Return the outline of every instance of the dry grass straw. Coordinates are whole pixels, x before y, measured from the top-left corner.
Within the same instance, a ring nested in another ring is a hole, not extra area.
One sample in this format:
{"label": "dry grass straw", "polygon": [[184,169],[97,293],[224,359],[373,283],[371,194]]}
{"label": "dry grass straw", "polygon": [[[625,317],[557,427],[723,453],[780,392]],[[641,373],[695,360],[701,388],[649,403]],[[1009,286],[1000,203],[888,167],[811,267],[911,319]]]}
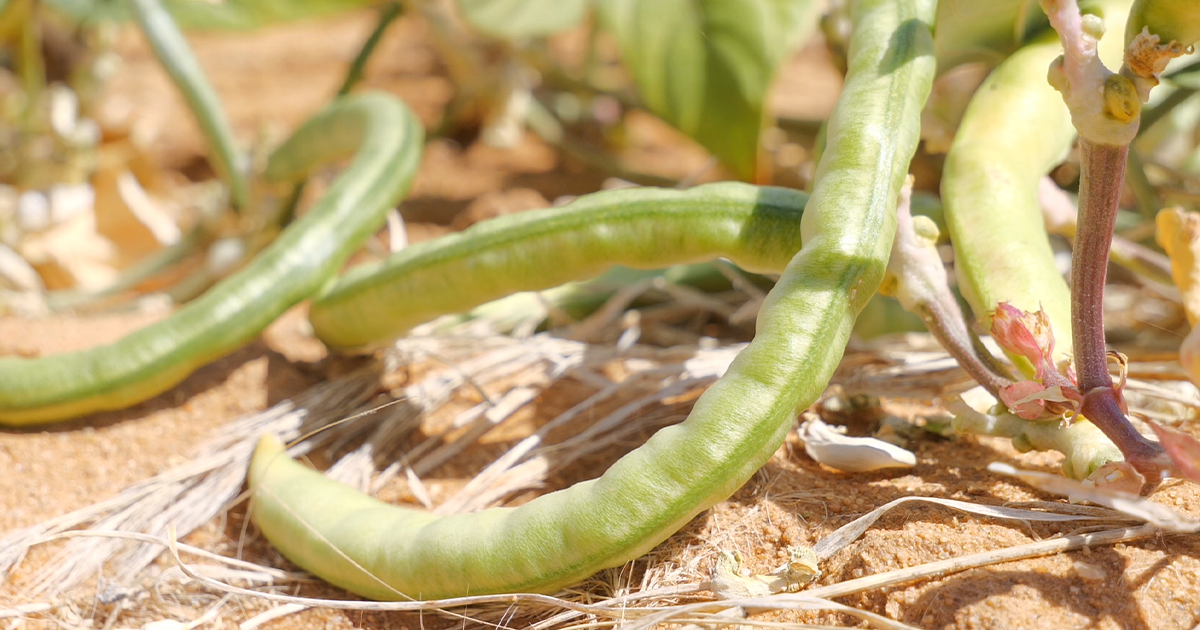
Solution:
{"label": "dry grass straw", "polygon": [[[1162,530],[1153,524],[1068,535],[1009,548],[977,553],[815,588],[800,594],[784,593],[768,597],[739,600],[680,602],[679,598],[710,590],[705,580],[658,589],[648,584],[641,590],[590,603],[569,594],[559,597],[529,594],[478,596],[419,602],[366,602],[297,597],[230,585],[233,580],[277,586],[304,580],[301,575],[224,557],[176,542],[173,530],[167,538],[116,532],[66,532],[55,537],[107,538],[152,543],[168,549],[176,565],[158,576],[159,585],[187,578],[216,592],[279,604],[268,613],[250,618],[241,627],[255,627],[264,621],[312,607],[365,611],[445,612],[462,607],[472,611],[455,615],[481,622],[498,617],[518,603],[523,606],[522,614],[546,618],[527,627],[538,630],[569,627],[601,627],[615,621],[632,628],[648,628],[666,622],[722,626],[750,611],[785,610],[829,610],[851,614],[883,628],[907,628],[911,626],[829,601],[833,598],[939,576],[998,563],[1041,556],[1092,546],[1128,542],[1162,535]],[[913,499],[930,501],[980,515],[1021,520],[1107,522],[1129,519],[1120,513],[1095,511],[1090,514],[1063,514],[1038,510],[978,506],[964,502],[914,497],[891,502],[837,530],[816,546],[823,558],[851,543],[885,512]],[[0,610],[0,619],[50,612],[58,607],[53,603],[36,603]],[[222,564],[188,564],[181,559],[183,552]]]}
{"label": "dry grass straw", "polygon": [[[343,417],[346,409],[360,405],[374,390],[380,367],[371,365],[335,382],[319,385],[303,395],[224,426],[215,437],[198,448],[192,460],[124,490],[112,498],[28,528],[12,532],[0,539],[0,575],[10,572],[23,558],[32,544],[84,525],[93,531],[135,532],[155,536],[164,535],[169,527],[187,533],[217,516],[240,492],[251,453],[260,435],[269,431],[293,439],[315,427]],[[162,552],[159,548],[112,538],[80,538],[65,546],[30,579],[24,590],[30,596],[57,596],[96,576],[107,564],[109,579],[117,583],[130,582]]]}

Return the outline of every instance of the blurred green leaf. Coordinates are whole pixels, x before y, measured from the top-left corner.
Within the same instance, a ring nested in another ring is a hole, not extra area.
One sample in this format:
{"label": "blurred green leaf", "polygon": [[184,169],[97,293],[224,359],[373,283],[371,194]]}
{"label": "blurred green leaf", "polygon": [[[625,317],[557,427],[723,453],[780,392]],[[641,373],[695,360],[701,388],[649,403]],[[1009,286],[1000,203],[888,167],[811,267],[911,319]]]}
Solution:
{"label": "blurred green leaf", "polygon": [[[275,23],[320,17],[378,3],[378,0],[222,0],[218,2],[203,0],[165,0],[166,6],[180,27],[186,30],[249,30]],[[124,0],[45,0],[46,4],[63,13],[78,22],[107,21],[127,21],[130,16]]]}
{"label": "blurred green leaf", "polygon": [[1050,23],[1035,0],[939,0],[934,37],[940,71],[968,61],[985,61],[994,65],[1021,45],[1031,36],[1048,28]]}
{"label": "blurred green leaf", "polygon": [[517,39],[549,35],[576,26],[583,18],[590,0],[457,0],[458,7],[466,21],[474,28],[483,34],[504,39]]}
{"label": "blurred green leaf", "polygon": [[[1020,47],[1049,29],[1049,22],[1037,0],[939,0],[934,37],[939,73],[962,63],[980,61],[994,65]],[[1108,11],[1126,13],[1131,0],[1079,0],[1081,12],[1103,15]]]}
{"label": "blurred green leaf", "polygon": [[602,25],[616,37],[625,64],[633,76],[643,102],[651,111],[705,146],[741,177],[751,179],[755,173],[759,135],[767,92],[786,53],[812,31],[818,16],[817,3],[809,0],[599,0],[597,8]]}

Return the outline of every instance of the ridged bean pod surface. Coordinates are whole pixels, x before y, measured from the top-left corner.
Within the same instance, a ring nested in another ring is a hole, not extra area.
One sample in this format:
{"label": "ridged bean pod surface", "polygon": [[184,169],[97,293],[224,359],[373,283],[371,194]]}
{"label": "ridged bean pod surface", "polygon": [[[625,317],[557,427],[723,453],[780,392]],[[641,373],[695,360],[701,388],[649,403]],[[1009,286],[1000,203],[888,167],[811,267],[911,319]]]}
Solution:
{"label": "ridged bean pod surface", "polygon": [[[919,118],[935,70],[931,37],[932,1],[859,0],[852,5],[855,26],[845,89],[829,125],[829,145],[817,169],[817,182],[800,223],[804,246],[790,262],[761,309],[754,341],[737,357],[726,374],[701,397],[686,422],[659,431],[646,444],[622,458],[600,477],[538,498],[522,506],[445,517],[383,503],[345,487],[287,458],[277,439],[264,438],[251,465],[250,482],[255,501],[254,518],[267,538],[291,560],[329,581],[361,595],[379,599],[436,598],[469,594],[554,590],[644,554],[706,508],[731,495],[780,447],[798,410],[812,403],[828,382],[843,353],[857,313],[875,291],[883,275],[895,228],[895,206],[917,141]],[[607,231],[602,222],[594,234],[579,233],[581,242],[552,238],[564,248],[589,247]],[[508,236],[515,241],[537,233],[526,225]],[[723,252],[736,258],[752,252]],[[390,282],[406,282],[404,274]]]}

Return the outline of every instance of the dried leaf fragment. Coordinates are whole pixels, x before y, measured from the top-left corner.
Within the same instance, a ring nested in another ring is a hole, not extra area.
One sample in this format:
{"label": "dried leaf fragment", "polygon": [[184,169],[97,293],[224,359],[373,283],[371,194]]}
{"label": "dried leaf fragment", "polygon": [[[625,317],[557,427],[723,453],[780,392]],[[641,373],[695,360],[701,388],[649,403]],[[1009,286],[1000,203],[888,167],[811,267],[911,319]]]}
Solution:
{"label": "dried leaf fragment", "polygon": [[1200,483],[1200,441],[1190,435],[1158,424],[1153,422],[1149,422],[1167,454],[1176,465],[1177,471],[1193,482]]}
{"label": "dried leaf fragment", "polygon": [[796,592],[819,577],[821,573],[818,567],[819,560],[813,548],[805,545],[788,547],[789,561],[768,574],[747,575],[742,568],[742,558],[737,551],[721,551],[713,570],[710,582],[710,587],[716,598],[725,600],[761,597],[783,592]]}
{"label": "dried leaf fragment", "polygon": [[742,559],[739,553],[735,551],[731,552],[722,550],[719,555],[713,570],[711,578],[711,590],[718,599],[739,599],[768,596],[774,592],[762,576],[748,576],[742,574]]}
{"label": "dried leaf fragment", "polygon": [[1170,258],[1172,278],[1180,292],[1184,308],[1193,329],[1181,344],[1179,355],[1180,362],[1194,384],[1200,384],[1200,329],[1197,324],[1200,319],[1200,213],[1191,212],[1175,207],[1161,210],[1156,217],[1156,239]]}
{"label": "dried leaf fragment", "polygon": [[1200,213],[1186,211],[1178,207],[1162,209],[1156,216],[1156,240],[1171,259],[1171,275],[1182,296],[1184,307],[1190,323],[1194,326],[1200,319]]}

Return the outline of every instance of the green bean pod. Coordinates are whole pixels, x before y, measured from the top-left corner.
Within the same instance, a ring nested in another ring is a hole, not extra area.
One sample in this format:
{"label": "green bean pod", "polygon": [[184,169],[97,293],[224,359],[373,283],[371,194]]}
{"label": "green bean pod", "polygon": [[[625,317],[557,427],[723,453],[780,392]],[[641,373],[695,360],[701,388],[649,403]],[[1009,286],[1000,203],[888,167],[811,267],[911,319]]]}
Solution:
{"label": "green bean pod", "polygon": [[[1056,36],[1052,32],[1018,50],[995,69],[976,92],[965,113],[945,162],[941,190],[947,226],[956,252],[955,268],[961,291],[979,320],[987,319],[1002,300],[1029,312],[1044,308],[1050,317],[1060,358],[1072,348],[1069,290],[1054,261],[1037,196],[1039,180],[1065,157],[1076,134],[1069,113],[1060,96],[1046,81],[1048,65],[1062,52]],[[1101,3],[1108,31],[1120,34],[1130,0]],[[1114,35],[1101,41],[1105,58],[1119,57],[1120,38]]]}
{"label": "green bean pod", "polygon": [[1070,293],[1056,266],[1037,197],[1037,185],[1041,177],[1065,157],[1075,133],[1060,95],[1046,82],[1046,70],[1062,49],[1053,33],[1017,51],[992,72],[978,90],[963,117],[945,162],[941,190],[947,224],[955,250],[955,267],[961,291],[979,320],[988,318],[999,302],[1006,301],[1023,310],[1036,311],[1042,306],[1051,317],[1058,349],[1071,349]]}
{"label": "green bean pod", "polygon": [[1125,44],[1129,44],[1144,29],[1161,38],[1161,45],[1175,42],[1182,47],[1189,47],[1200,39],[1200,4],[1192,0],[1136,0],[1129,13],[1129,20],[1125,30]]}
{"label": "green bean pod", "polygon": [[20,426],[51,422],[103,410],[120,409],[149,398],[177,384],[196,369],[249,342],[285,310],[317,292],[338,271],[351,252],[383,224],[385,212],[403,196],[416,170],[422,148],[423,130],[417,120],[401,102],[379,93],[343,98],[302,126],[270,159],[265,177],[277,181],[293,181],[321,162],[355,154],[353,162],[309,213],[282,232],[278,238],[247,266],[162,321],[131,334],[114,343],[79,352],[31,359],[0,358],[0,426]]}
{"label": "green bean pod", "polygon": [[[619,460],[601,477],[537,498],[522,506],[445,517],[383,503],[338,484],[286,457],[280,442],[264,437],[252,462],[250,476],[254,518],[264,534],[286,557],[330,582],[364,596],[388,600],[523,591],[552,591],[644,554],[702,511],[738,489],[780,447],[798,411],[819,396],[840,360],[857,314],[881,282],[895,227],[895,209],[903,179],[916,146],[920,111],[929,91],[934,69],[931,34],[933,2],[861,0],[854,3],[855,24],[846,85],[829,127],[829,146],[818,168],[817,183],[800,224],[805,245],[786,268],[761,309],[755,340],[737,357],[726,374],[700,398],[685,423],[660,430],[647,443]],[[631,238],[637,226],[604,224],[581,242],[561,241],[562,250],[604,241],[604,232],[615,230]],[[509,255],[518,256],[517,244],[538,234],[513,230]],[[705,223],[701,207],[695,223]]]}
{"label": "green bean pod", "polygon": [[357,349],[394,339],[416,325],[443,314],[460,312],[515,292],[545,289],[574,280],[596,276],[617,264],[646,270],[726,256],[748,271],[779,273],[801,247],[800,218],[807,195],[797,191],[728,182],[704,185],[686,191],[646,188],[606,191],[585,196],[565,207],[533,211],[482,222],[460,233],[412,245],[379,264],[356,267],[314,301],[309,314],[316,336],[332,348]]}

